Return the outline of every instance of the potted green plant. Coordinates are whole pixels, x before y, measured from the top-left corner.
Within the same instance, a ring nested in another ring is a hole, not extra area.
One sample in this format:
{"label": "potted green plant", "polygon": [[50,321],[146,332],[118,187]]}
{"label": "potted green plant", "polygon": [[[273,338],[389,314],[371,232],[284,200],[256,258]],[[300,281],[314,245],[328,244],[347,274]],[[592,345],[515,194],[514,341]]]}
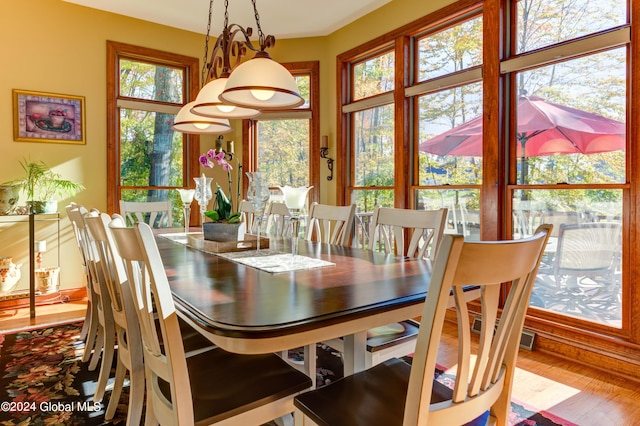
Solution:
{"label": "potted green plant", "polygon": [[42,161],[37,162],[24,160],[20,162],[25,173],[23,178],[12,182],[12,184],[19,185],[20,189],[25,193],[30,211],[37,214],[42,213],[52,213],[57,212],[57,205],[58,199],[67,196],[74,196],[80,191],[84,189],[83,185],[63,178],[60,174],[54,172]]}

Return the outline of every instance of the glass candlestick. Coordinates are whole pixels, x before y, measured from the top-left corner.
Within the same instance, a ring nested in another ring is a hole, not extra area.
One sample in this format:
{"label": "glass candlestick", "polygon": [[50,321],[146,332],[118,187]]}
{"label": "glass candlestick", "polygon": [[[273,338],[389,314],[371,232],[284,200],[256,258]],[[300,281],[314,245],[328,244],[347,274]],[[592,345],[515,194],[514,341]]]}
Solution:
{"label": "glass candlestick", "polygon": [[211,187],[212,179],[207,177],[202,173],[201,177],[193,178],[195,182],[196,186],[194,196],[198,203],[200,208],[201,223],[204,224],[205,213],[209,202],[213,196]]}
{"label": "glass candlestick", "polygon": [[308,192],[314,186],[308,187],[295,187],[285,186],[283,187],[278,187],[282,192],[284,196],[284,201],[291,214],[292,232],[292,238],[291,242],[292,252],[292,257],[295,258],[298,250],[299,226],[299,222],[300,212],[304,206]]}
{"label": "glass candlestick", "polygon": [[189,233],[190,217],[190,206],[194,198],[195,194],[195,189],[177,189],[180,195],[183,204],[184,222],[184,226],[185,234]]}
{"label": "glass candlestick", "polygon": [[257,233],[257,251],[260,251],[260,236],[262,224],[262,219],[263,213],[270,196],[270,192],[263,173],[259,172],[247,172],[246,174],[249,179],[249,184],[247,194],[247,198],[251,203],[254,215],[254,227]]}

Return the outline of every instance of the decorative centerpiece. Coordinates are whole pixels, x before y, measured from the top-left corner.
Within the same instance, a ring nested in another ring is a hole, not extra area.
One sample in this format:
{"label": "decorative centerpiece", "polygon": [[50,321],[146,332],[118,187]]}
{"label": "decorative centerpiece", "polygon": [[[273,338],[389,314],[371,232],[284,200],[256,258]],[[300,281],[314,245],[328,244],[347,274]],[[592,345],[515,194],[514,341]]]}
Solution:
{"label": "decorative centerpiece", "polygon": [[[216,187],[214,205],[214,210],[209,210],[204,212],[204,216],[210,220],[210,222],[203,221],[202,225],[204,238],[206,240],[223,242],[240,241],[244,240],[245,227],[239,212],[232,212],[233,209],[232,202],[222,189],[216,182]],[[199,160],[201,165],[206,168],[213,168],[217,162],[227,173],[231,198],[231,186],[232,182],[230,173],[232,168],[225,158],[225,152],[221,150],[217,152],[211,148],[208,152],[201,155]],[[205,178],[209,179],[208,184],[211,184],[211,178]],[[196,197],[197,199],[198,190],[196,190]]]}

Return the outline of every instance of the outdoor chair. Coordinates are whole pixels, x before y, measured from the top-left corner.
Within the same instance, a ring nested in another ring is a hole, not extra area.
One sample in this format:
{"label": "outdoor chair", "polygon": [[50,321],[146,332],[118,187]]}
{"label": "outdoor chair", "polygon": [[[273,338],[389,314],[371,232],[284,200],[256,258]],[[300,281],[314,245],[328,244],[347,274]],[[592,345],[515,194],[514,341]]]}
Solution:
{"label": "outdoor chair", "polygon": [[[411,364],[398,358],[391,359],[364,371],[345,377],[326,386],[295,397],[295,424],[388,426],[399,425],[462,425],[478,419],[490,418],[490,424],[508,425],[512,386],[521,335],[530,294],[550,229],[550,225],[542,225],[534,236],[520,240],[480,242],[465,242],[462,235],[447,235],[443,237],[434,266],[422,316],[422,323],[415,352]],[[446,313],[452,291],[454,295],[458,329],[458,361],[452,388],[434,380],[434,372]],[[472,344],[469,314],[462,289],[469,284],[482,286],[481,300],[482,316],[479,345]],[[503,283],[510,283],[502,311],[499,302],[504,293]]]}
{"label": "outdoor chair", "polygon": [[[442,238],[448,210],[444,208],[437,210],[414,210],[376,207],[371,218],[369,237],[369,251],[382,251],[389,254],[420,258],[428,257],[433,261],[437,252],[439,244]],[[370,329],[367,333],[365,366],[370,367],[393,357],[408,355],[414,351],[420,324],[411,318],[404,321]],[[344,339],[332,339],[323,343],[343,353],[344,349]]]}
{"label": "outdoor chair", "polygon": [[130,226],[137,222],[144,222],[155,228],[167,228],[173,226],[171,201],[134,202],[120,200],[120,213],[126,220],[128,225]]}
{"label": "outdoor chair", "polygon": [[601,287],[611,290],[615,289],[616,269],[620,266],[621,246],[621,224],[609,222],[596,222],[592,223],[572,224],[560,224],[555,255],[551,253],[552,259],[550,265],[541,266],[540,273],[553,275],[557,289],[568,284],[571,279],[575,286],[592,285],[586,282],[587,278]]}
{"label": "outdoor chair", "polygon": [[[134,300],[142,335],[146,380],[146,414],[145,424],[178,425],[209,424],[223,421],[227,424],[260,425],[293,412],[293,396],[311,387],[311,380],[275,354],[255,355],[240,355],[227,352],[218,347],[187,358],[182,341],[178,318],[169,284],[152,229],[146,223],[136,223],[133,228],[124,228],[121,220],[114,220],[109,225],[118,251],[125,264],[125,269]],[[159,328],[155,326],[156,319],[160,324]]]}

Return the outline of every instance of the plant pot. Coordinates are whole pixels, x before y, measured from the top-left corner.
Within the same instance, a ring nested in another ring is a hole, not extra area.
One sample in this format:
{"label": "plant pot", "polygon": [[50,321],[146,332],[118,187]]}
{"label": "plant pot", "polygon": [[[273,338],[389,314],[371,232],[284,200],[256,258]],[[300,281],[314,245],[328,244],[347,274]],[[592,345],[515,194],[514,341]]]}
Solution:
{"label": "plant pot", "polygon": [[19,199],[20,187],[16,185],[0,185],[0,215],[6,215],[12,213]]}
{"label": "plant pot", "polygon": [[58,280],[60,268],[58,267],[51,267],[47,268],[35,269],[36,288],[43,294],[54,293],[58,288]]}
{"label": "plant pot", "polygon": [[244,240],[245,228],[245,223],[243,222],[228,224],[230,223],[218,222],[205,222],[203,225],[203,232],[205,240],[224,242],[236,241],[240,241]]}
{"label": "plant pot", "polygon": [[58,209],[58,202],[55,200],[46,200],[42,201],[27,201],[27,205],[30,207],[30,211],[35,214],[57,213]]}

